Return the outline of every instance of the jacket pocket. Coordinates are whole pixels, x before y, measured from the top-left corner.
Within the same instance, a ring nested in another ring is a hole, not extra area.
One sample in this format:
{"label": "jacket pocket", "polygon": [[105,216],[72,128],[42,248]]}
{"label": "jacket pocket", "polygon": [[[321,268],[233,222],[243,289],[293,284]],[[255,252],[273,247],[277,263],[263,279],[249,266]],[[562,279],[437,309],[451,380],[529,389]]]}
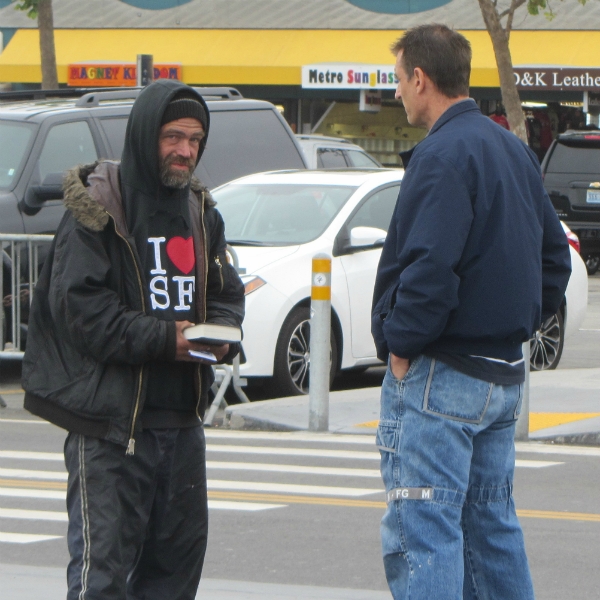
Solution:
{"label": "jacket pocket", "polygon": [[383,321],[387,316],[393,309],[395,304],[396,292],[398,288],[398,284],[394,284],[388,288],[378,302],[373,312]]}
{"label": "jacket pocket", "polygon": [[435,414],[450,419],[468,423],[477,424],[481,423],[488,407],[493,389],[493,384],[469,376],[459,372],[442,362],[432,359],[425,389],[423,408],[424,412]]}

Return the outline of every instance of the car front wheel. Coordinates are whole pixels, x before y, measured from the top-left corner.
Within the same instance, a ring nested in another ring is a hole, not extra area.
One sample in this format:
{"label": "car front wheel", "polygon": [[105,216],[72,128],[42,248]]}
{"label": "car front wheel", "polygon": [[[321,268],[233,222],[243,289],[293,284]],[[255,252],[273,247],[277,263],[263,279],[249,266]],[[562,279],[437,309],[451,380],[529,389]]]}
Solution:
{"label": "car front wheel", "polygon": [[564,342],[564,321],[562,313],[560,311],[552,317],[544,322],[533,338],[530,342],[530,365],[531,371],[551,370],[557,367],[562,354]]}
{"label": "car front wheel", "polygon": [[[274,364],[274,373],[270,387],[271,394],[277,397],[282,397],[305,394],[309,393],[310,355],[310,316],[308,307],[297,307],[289,315],[282,327],[277,343]],[[330,375],[330,385],[334,378],[337,368],[337,345],[335,335],[331,330]]]}

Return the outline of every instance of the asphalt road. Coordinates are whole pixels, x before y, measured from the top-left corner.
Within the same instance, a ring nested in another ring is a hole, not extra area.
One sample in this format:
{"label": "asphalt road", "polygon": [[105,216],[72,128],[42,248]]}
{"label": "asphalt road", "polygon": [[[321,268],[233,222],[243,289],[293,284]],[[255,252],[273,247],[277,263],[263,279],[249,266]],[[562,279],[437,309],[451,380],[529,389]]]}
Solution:
{"label": "asphalt road", "polygon": [[[327,593],[334,588],[364,590],[361,599],[388,597],[380,557],[379,524],[384,508],[378,469],[378,455],[371,438],[356,435],[349,439],[327,435],[321,443],[288,435],[253,434],[212,430],[207,431],[211,511],[209,544],[204,573],[207,583],[223,580],[250,582],[242,585],[274,584],[272,595],[256,593],[260,598],[351,598],[350,592]],[[589,599],[600,598],[600,484],[600,448],[545,447],[542,454],[530,445],[518,447],[515,495],[524,531],[538,600]],[[46,568],[60,575],[67,562],[64,507],[65,473],[61,455],[65,433],[46,423],[27,421],[31,416],[18,409],[17,394],[5,394],[12,408],[0,409],[0,579],[12,568],[38,575]],[[600,277],[590,278],[590,306],[582,329],[566,342],[560,368],[600,366]],[[64,599],[64,581],[61,574],[41,595],[28,589],[6,600]],[[18,369],[3,364],[0,373],[0,393],[18,389]],[[352,387],[377,385],[377,372],[351,378]],[[292,586],[319,586],[319,596],[305,591],[291,595]],[[203,592],[199,599],[247,598],[239,594],[224,596]]]}
{"label": "asphalt road", "polygon": [[[385,507],[378,472],[378,454],[369,436],[326,436],[321,443],[293,434],[258,434],[212,430],[207,432],[210,511],[210,531],[204,578],[380,591],[386,590],[380,555],[378,526]],[[597,568],[600,545],[600,449],[587,450],[559,447],[546,448],[550,453],[539,454],[532,446],[519,447],[515,486],[516,500],[525,534],[538,600],[600,597],[600,573]],[[61,455],[64,433],[48,424],[18,422],[19,415],[12,411],[0,420],[0,564],[11,565],[64,568],[67,559],[64,501],[66,475]]]}

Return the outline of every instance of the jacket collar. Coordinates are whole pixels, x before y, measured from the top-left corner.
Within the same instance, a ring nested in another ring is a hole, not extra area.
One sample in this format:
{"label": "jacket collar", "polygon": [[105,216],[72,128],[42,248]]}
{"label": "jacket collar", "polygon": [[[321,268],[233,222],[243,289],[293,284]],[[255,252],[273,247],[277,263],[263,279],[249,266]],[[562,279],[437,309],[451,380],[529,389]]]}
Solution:
{"label": "jacket collar", "polygon": [[[447,123],[457,116],[466,112],[473,111],[479,112],[479,108],[473,99],[469,98],[464,100],[459,101],[450,106],[438,119],[428,133],[427,137],[431,136]],[[419,144],[415,145],[412,149],[399,153],[405,170],[407,168],[413,153],[422,142],[419,142]]]}

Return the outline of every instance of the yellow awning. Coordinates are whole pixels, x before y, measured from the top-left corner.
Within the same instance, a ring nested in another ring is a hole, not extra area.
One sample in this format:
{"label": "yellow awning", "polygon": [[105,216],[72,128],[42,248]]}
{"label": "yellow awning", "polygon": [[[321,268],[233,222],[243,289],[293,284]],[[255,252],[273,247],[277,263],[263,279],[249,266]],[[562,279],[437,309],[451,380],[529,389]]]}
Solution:
{"label": "yellow awning", "polygon": [[[325,62],[347,62],[367,64],[394,64],[388,47],[403,32],[384,30],[189,30],[155,29],[149,30],[101,29],[79,30],[55,30],[55,40],[59,82],[67,83],[67,64],[95,61],[135,62],[137,54],[152,54],[156,63],[179,63],[183,65],[183,78],[185,82],[197,84],[230,84],[301,85],[301,65]],[[600,66],[600,31],[514,31],[511,35],[511,52],[514,65]],[[0,82],[41,82],[41,74],[38,35],[37,29],[23,29],[17,31],[0,56]],[[471,83],[472,87],[497,87],[499,83],[491,42],[486,31],[463,31],[473,46],[473,65]]]}

